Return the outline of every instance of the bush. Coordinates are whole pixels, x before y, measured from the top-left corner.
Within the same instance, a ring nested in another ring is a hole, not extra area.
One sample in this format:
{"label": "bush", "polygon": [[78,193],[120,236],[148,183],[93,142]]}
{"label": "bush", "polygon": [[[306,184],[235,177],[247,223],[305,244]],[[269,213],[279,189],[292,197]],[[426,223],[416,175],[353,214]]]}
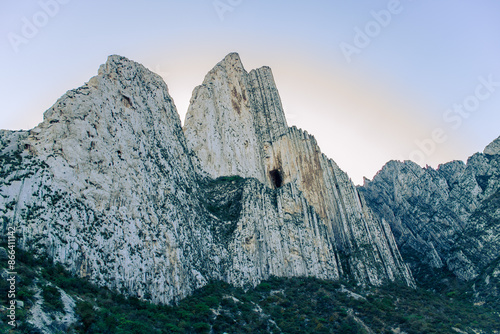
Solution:
{"label": "bush", "polygon": [[257,291],[270,291],[272,288],[271,284],[270,284],[266,282],[263,282],[259,284],[256,288]]}
{"label": "bush", "polygon": [[59,290],[55,287],[50,285],[46,285],[42,287],[42,295],[44,302],[43,306],[45,310],[50,311],[54,311],[63,312],[64,310],[64,305],[61,298],[61,294]]}
{"label": "bush", "polygon": [[83,328],[85,332],[87,332],[91,325],[95,322],[96,318],[96,313],[94,309],[93,308],[92,304],[86,301],[82,301],[84,302],[78,302],[76,305],[76,313],[80,318],[83,325]]}
{"label": "bush", "polygon": [[193,324],[193,327],[197,333],[207,333],[209,332],[211,327],[208,323],[201,322]]}

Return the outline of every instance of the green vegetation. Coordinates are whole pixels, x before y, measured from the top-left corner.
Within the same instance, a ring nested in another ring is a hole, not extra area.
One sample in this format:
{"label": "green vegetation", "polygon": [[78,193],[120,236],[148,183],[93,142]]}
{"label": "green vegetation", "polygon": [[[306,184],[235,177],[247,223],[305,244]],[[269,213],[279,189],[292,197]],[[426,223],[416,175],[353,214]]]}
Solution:
{"label": "green vegetation", "polygon": [[42,293],[41,295],[43,299],[44,304],[43,305],[46,311],[57,311],[62,312],[64,309],[64,305],[61,298],[61,294],[60,292],[56,287],[48,285],[46,285],[42,287]]}
{"label": "green vegetation", "polygon": [[236,221],[239,217],[241,209],[242,185],[245,179],[236,175],[234,176],[225,176],[205,182],[204,187],[204,195],[201,199],[208,211],[221,220],[226,221]]}
{"label": "green vegetation", "polygon": [[[247,291],[218,281],[209,284],[173,306],[157,305],[131,297],[127,297],[105,288],[96,286],[83,279],[72,276],[62,266],[35,259],[28,253],[19,250],[17,267],[19,286],[18,298],[25,301],[25,308],[18,311],[19,327],[9,333],[38,333],[26,323],[27,310],[35,303],[34,290],[40,288],[45,311],[62,311],[62,304],[60,294],[56,286],[68,293],[77,303],[75,311],[80,321],[69,329],[69,333],[210,333],[270,333],[366,333],[366,326],[376,333],[391,333],[398,328],[407,333],[451,333],[453,327],[469,333],[476,328],[491,334],[500,327],[500,316],[488,308],[473,305],[453,290],[445,294],[437,294],[421,288],[415,289],[397,285],[378,287],[363,287],[344,282],[337,282],[308,278],[272,278]],[[0,284],[0,302],[5,306],[7,286],[3,280]],[[4,321],[0,325],[0,332],[8,333],[9,326]],[[5,312],[1,311],[1,320],[5,321]]]}
{"label": "green vegetation", "polygon": [[235,175],[231,175],[233,176],[223,176],[216,179],[215,182],[220,183],[231,182],[235,181],[239,181],[244,180],[241,176]]}
{"label": "green vegetation", "polygon": [[[23,150],[20,148],[7,154],[0,154],[0,179],[4,184],[9,185],[15,181],[20,181],[33,175],[39,170],[47,168],[47,164],[43,161],[34,158],[28,154],[23,155]],[[0,143],[0,147],[2,147],[4,143]]]}

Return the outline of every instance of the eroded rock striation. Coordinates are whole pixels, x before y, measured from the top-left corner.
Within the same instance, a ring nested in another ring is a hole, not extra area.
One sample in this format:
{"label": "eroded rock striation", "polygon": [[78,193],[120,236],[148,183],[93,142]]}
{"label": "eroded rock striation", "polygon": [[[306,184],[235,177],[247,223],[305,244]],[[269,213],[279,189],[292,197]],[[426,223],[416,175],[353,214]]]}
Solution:
{"label": "eroded rock striation", "polygon": [[162,79],[139,64],[119,56],[110,56],[97,75],[81,87],[67,92],[45,113],[43,122],[30,131],[0,131],[0,215],[3,231],[8,225],[17,227],[19,246],[49,256],[79,275],[131,295],[161,303],[170,303],[183,297],[212,279],[218,279],[240,286],[253,286],[270,276],[312,276],[328,279],[350,279],[360,283],[373,284],[395,281],[414,286],[413,277],[402,259],[387,220],[374,215],[346,174],[320,151],[314,137],[294,127],[288,127],[271,71],[267,66],[247,73],[237,54],[230,54],[208,73],[202,85],[195,88],[183,130],[173,102]]}

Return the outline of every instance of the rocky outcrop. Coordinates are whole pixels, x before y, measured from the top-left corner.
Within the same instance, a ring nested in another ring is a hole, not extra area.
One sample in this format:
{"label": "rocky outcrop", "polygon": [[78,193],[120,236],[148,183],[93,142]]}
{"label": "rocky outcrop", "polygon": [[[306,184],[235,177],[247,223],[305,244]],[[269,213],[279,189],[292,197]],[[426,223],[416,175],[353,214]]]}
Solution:
{"label": "rocky outcrop", "polygon": [[19,246],[51,257],[79,275],[122,292],[160,303],[170,303],[183,297],[212,279],[218,279],[240,286],[252,286],[271,276],[312,276],[331,279],[350,279],[360,283],[377,284],[394,281],[413,286],[413,278],[401,257],[388,224],[374,216],[348,177],[336,164],[321,153],[313,137],[301,130],[288,127],[270,69],[266,67],[246,73],[237,54],[230,54],[207,75],[203,84],[194,91],[184,130],[166,86],[162,79],[139,64],[119,56],[110,56],[97,75],[82,87],[67,92],[45,113],[43,122],[28,132],[0,131],[0,217],[4,231],[9,226],[17,227]]}
{"label": "rocky outcrop", "polygon": [[500,222],[499,218],[500,206],[499,198],[500,158],[497,139],[486,148],[483,153],[478,153],[469,158],[466,164],[460,161],[455,161],[441,165],[437,170],[429,167],[423,169],[411,161],[399,162],[391,161],[376,175],[372,181],[366,180],[364,186],[358,189],[363,193],[370,208],[381,218],[390,224],[403,257],[410,265],[417,278],[428,281],[437,281],[444,268],[463,281],[477,282],[476,287],[486,293],[481,296],[477,293],[476,298],[497,299],[500,280],[498,265],[500,258]]}
{"label": "rocky outcrop", "polygon": [[[350,275],[360,282],[379,284],[385,281],[399,280],[409,284],[413,284],[411,275],[402,261],[388,225],[373,218],[369,209],[363,206],[363,201],[350,179],[335,163],[322,154],[314,138],[302,130],[287,126],[283,110],[271,71],[268,66],[246,73],[238,55],[233,53],[229,55],[208,73],[202,85],[195,88],[186,119],[184,129],[188,147],[198,159],[200,172],[215,177],[234,175],[256,179],[269,188],[277,190],[278,202],[282,202],[286,199],[293,199],[291,205],[281,208],[275,213],[277,220],[291,217],[298,222],[311,220],[307,217],[312,208],[315,225],[308,233],[315,238],[310,243],[316,244],[321,258],[325,259],[314,276],[323,277],[324,268],[335,268],[343,276]],[[303,251],[297,250],[297,257],[303,257]],[[320,231],[321,238],[317,236],[316,230]]]}
{"label": "rocky outcrop", "polygon": [[196,174],[188,155],[180,121],[166,86],[160,77],[138,64],[118,56],[111,56],[99,70],[99,74],[82,87],[69,91],[44,113],[44,122],[27,133],[2,135],[2,169],[1,202],[3,223],[16,225],[19,233],[18,242],[22,247],[47,252],[49,256],[80,275],[122,291],[159,302],[168,302],[186,295],[193,289],[204,284],[206,280],[200,272],[204,270],[217,273],[218,268],[212,269],[211,241],[203,214],[203,209],[196,197],[199,190]]}

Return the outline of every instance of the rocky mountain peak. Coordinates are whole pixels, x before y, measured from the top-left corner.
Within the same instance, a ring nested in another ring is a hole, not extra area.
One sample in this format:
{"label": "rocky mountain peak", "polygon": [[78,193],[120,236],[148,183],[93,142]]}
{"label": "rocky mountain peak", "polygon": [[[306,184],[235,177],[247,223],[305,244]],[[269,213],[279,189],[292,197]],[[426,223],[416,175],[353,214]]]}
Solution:
{"label": "rocky mountain peak", "polygon": [[484,148],[484,154],[476,153],[465,162],[461,161],[453,161],[440,165],[437,169],[423,168],[412,162],[389,161],[371,181],[366,181],[359,189],[364,196],[369,207],[380,217],[389,223],[402,254],[409,264],[418,281],[431,287],[448,280],[447,276],[453,275],[462,281],[474,281],[474,298],[481,303],[488,301],[494,305],[498,299],[500,280],[490,273],[500,273],[499,266],[500,243],[498,237],[500,231],[498,203],[500,183],[500,137]]}
{"label": "rocky mountain peak", "polygon": [[[237,55],[231,54],[210,71],[203,83],[194,90],[184,127],[184,131],[188,146],[197,160],[200,171],[214,178],[233,175],[255,178],[270,189],[274,189],[291,198],[302,198],[326,227],[335,247],[350,254],[361,244],[372,244],[364,255],[394,263],[398,268],[395,275],[407,283],[412,284],[412,278],[401,264],[396,250],[394,257],[380,250],[391,248],[390,241],[384,238],[381,245],[374,246],[378,241],[374,235],[383,235],[384,225],[374,220],[370,213],[364,210],[361,198],[349,178],[334,162],[323,155],[313,136],[295,127],[288,127],[279,95],[270,68],[264,67],[247,72],[243,68]],[[361,260],[353,257],[347,265],[350,271],[373,282],[384,280],[387,274],[379,269],[358,266]],[[294,204],[282,211],[287,215],[299,217],[307,214]],[[338,263],[338,270],[342,270],[343,265]],[[391,271],[390,277],[395,277]],[[362,242],[357,238],[364,238]]]}
{"label": "rocky mountain peak", "polygon": [[262,164],[263,147],[261,143],[273,140],[286,133],[288,127],[277,89],[270,69],[265,67],[247,72],[242,65],[239,55],[235,53],[231,53],[215,66],[206,76],[202,85],[195,87],[185,121],[184,130],[189,148],[195,152],[199,160],[200,172],[216,177],[227,175],[238,175],[257,178],[262,182],[266,182],[267,176]]}
{"label": "rocky mountain peak", "polygon": [[233,72],[242,74],[246,72],[240,57],[238,53],[234,52],[224,57],[224,59],[217,63],[211,71],[207,74],[205,78],[204,83],[209,83],[212,79],[211,74],[214,72],[220,71]]}
{"label": "rocky mountain peak", "polygon": [[109,74],[114,73],[120,68],[139,68],[141,65],[132,61],[125,57],[118,55],[110,55],[105,63],[100,66],[98,71],[98,75],[105,75]]}

